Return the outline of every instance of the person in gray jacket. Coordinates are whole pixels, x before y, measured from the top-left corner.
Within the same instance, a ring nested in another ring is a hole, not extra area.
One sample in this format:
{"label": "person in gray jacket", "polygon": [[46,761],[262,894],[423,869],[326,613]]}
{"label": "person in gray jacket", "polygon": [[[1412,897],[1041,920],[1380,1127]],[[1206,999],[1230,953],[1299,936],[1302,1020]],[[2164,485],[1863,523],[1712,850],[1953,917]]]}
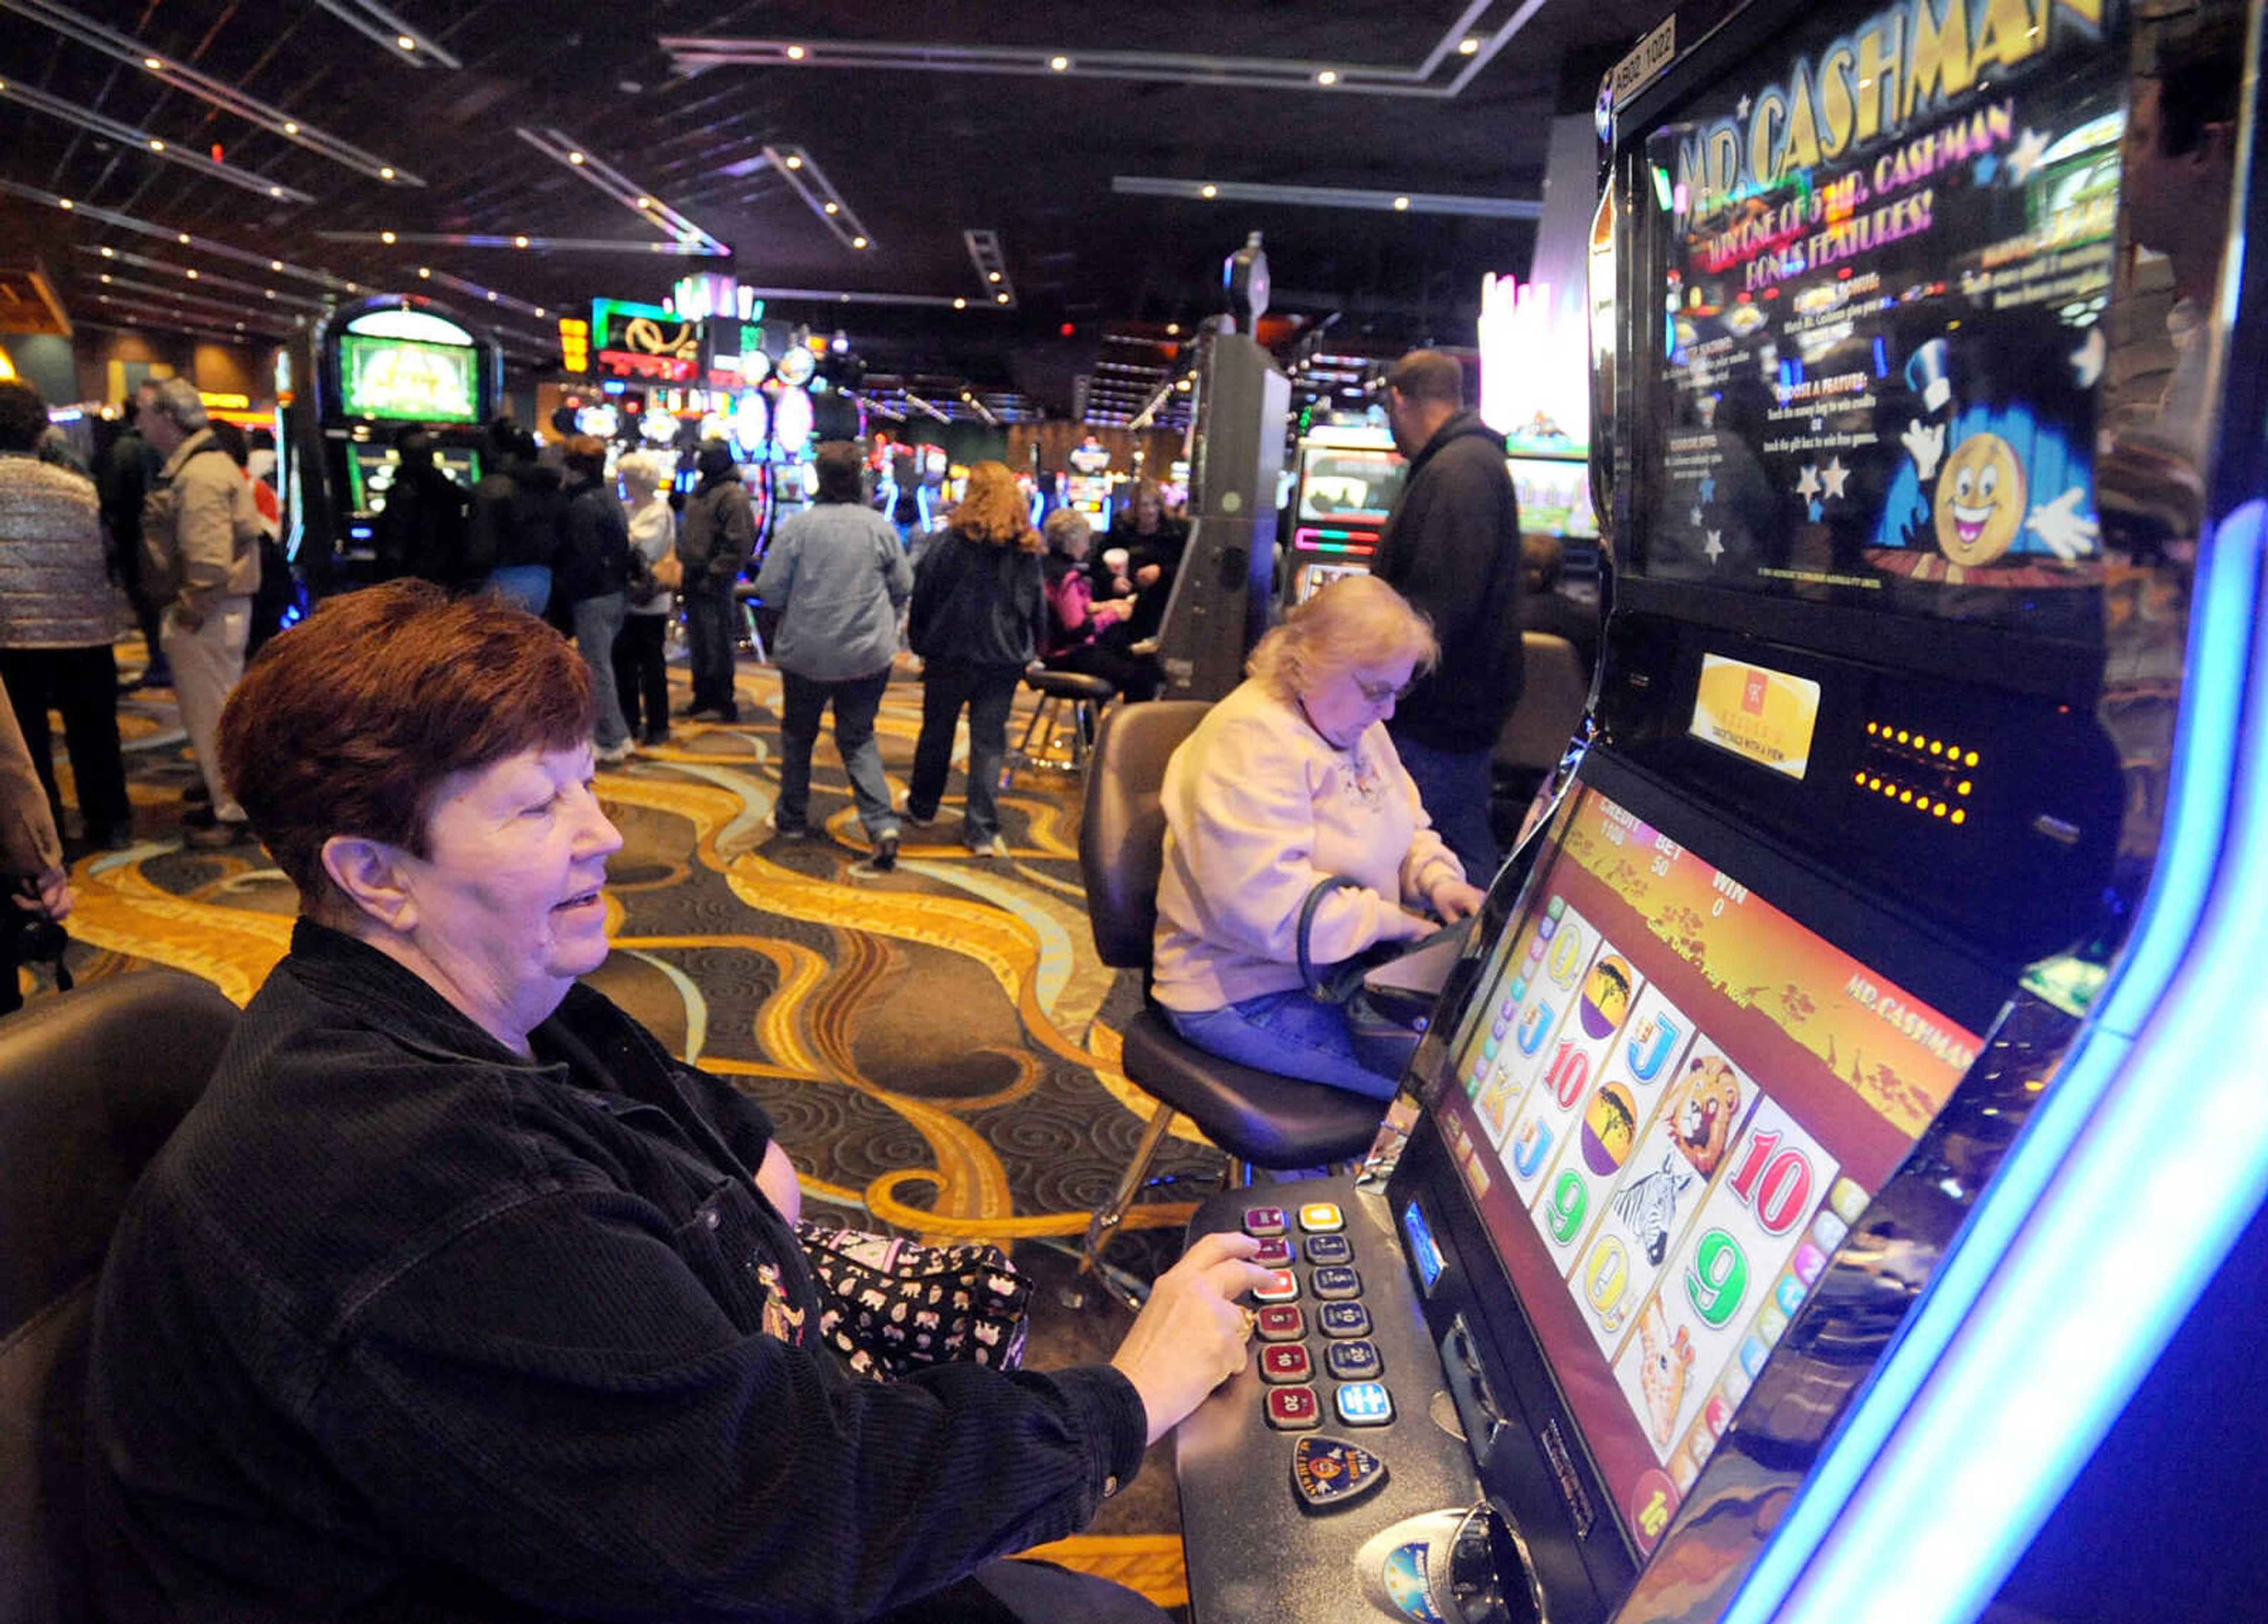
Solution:
{"label": "person in gray jacket", "polygon": [[168,378],[156,385],[141,420],[144,435],[165,459],[156,486],[145,500],[143,524],[144,587],[162,606],[161,644],[173,672],[178,704],[210,800],[185,815],[185,840],[195,847],[230,845],[247,830],[246,814],[222,779],[214,753],[221,709],[243,673],[254,596],[261,579],[260,524],[247,476],[217,441],[197,391],[186,378]]}
{"label": "person in gray jacket", "polygon": [[681,563],[693,693],[690,702],[679,713],[686,717],[711,716],[727,724],[739,721],[734,686],[734,586],[755,555],[757,535],[752,503],[728,444],[719,438],[704,442],[696,460],[700,481],[687,501],[678,533],[677,555]]}
{"label": "person in gray jacket", "polygon": [[116,619],[103,545],[96,487],[85,474],[40,459],[37,452],[49,423],[44,399],[29,383],[0,380],[0,665],[52,822],[62,824],[62,801],[52,762],[49,709],[62,713],[78,804],[89,844],[114,851],[132,844],[131,812],[124,775],[117,717],[117,672],[112,647]]}
{"label": "person in gray jacket", "polygon": [[781,777],[773,822],[783,835],[798,836],[807,831],[811,757],[823,711],[833,703],[836,740],[872,850],[871,867],[883,872],[894,867],[902,837],[874,736],[875,716],[890,676],[899,610],[910,596],[913,572],[893,525],[863,504],[863,459],[852,441],[828,441],[816,451],[817,504],[783,521],[773,539],[756,583],[760,596],[783,616],[772,648],[784,683]]}

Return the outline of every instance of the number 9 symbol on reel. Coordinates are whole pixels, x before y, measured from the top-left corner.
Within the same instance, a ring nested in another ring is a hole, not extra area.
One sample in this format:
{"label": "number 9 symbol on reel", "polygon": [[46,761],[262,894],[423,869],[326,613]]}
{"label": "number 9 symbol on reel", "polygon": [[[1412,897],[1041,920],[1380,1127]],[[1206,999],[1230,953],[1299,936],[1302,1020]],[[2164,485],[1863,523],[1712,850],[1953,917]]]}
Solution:
{"label": "number 9 symbol on reel", "polygon": [[1745,1295],[1749,1267],[1739,1243],[1724,1230],[1711,1230],[1702,1238],[1686,1273],[1685,1288],[1689,1299],[1704,1323],[1713,1329],[1724,1326],[1737,1313]]}
{"label": "number 9 symbol on reel", "polygon": [[1626,1313],[1623,1304],[1631,1280],[1628,1253],[1620,1239],[1610,1235],[1603,1238],[1594,1250],[1586,1268],[1585,1289],[1589,1305],[1599,1319],[1602,1328],[1609,1334],[1618,1331]]}

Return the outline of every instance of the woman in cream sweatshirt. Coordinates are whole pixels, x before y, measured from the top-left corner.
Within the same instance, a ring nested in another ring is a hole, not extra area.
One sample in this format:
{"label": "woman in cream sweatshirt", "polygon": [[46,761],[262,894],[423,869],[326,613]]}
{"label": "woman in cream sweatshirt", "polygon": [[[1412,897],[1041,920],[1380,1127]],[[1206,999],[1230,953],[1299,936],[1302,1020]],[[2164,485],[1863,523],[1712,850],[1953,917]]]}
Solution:
{"label": "woman in cream sweatshirt", "polygon": [[1341,1008],[1308,996],[1296,959],[1301,905],[1318,880],[1342,875],[1359,883],[1326,894],[1316,908],[1308,945],[1315,965],[1336,963],[1382,941],[1418,939],[1445,922],[1476,911],[1484,899],[1432,828],[1383,724],[1414,678],[1433,664],[1439,650],[1427,622],[1385,583],[1366,575],[1336,582],[1297,607],[1253,650],[1244,682],[1211,711],[1169,761],[1161,793],[1167,822],[1153,969],[1153,996],[1186,1040],[1230,1061],[1386,1099],[1399,1080],[1367,1070],[1357,1058]]}

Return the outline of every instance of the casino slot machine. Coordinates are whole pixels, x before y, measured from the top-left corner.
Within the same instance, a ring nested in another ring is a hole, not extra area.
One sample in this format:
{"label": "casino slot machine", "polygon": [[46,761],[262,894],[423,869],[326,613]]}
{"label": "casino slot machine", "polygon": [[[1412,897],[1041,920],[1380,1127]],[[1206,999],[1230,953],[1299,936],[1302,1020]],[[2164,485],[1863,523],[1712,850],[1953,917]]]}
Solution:
{"label": "casino slot machine", "polygon": [[1387,430],[1365,427],[1326,427],[1314,430],[1300,440],[1295,453],[1296,475],[1291,503],[1289,568],[1283,573],[1285,606],[1302,602],[1329,582],[1351,574],[1366,573],[1406,475],[1407,466]]}
{"label": "casino slot machine", "polygon": [[[2228,357],[2264,353],[2265,187],[2246,166],[2262,88],[2230,67],[2219,107],[2202,104],[2198,62],[2259,61],[2257,6],[2137,17],[2116,4],[1832,4],[1677,13],[1613,71],[1602,99],[1603,231],[1594,246],[1594,487],[1616,550],[1592,740],[1496,883],[1359,1172],[1222,1193],[1192,1223],[1259,1236],[1270,1268],[1248,1367],[1178,1429],[1176,1456],[1193,1617],[1225,1621],[1896,1620],[2257,1616],[2175,1601],[2174,1550],[2210,1577],[2261,1544],[2227,1463],[2268,1445],[2245,1315],[2222,1282],[2263,1279],[2268,1113],[2256,1083],[2262,810],[2263,378]],[[2071,1520],[2152,1362],[2214,1355],[2150,1413],[2146,1477],[2111,1487],[2116,1515]],[[2196,148],[2154,151],[2149,115],[2177,85]]]}

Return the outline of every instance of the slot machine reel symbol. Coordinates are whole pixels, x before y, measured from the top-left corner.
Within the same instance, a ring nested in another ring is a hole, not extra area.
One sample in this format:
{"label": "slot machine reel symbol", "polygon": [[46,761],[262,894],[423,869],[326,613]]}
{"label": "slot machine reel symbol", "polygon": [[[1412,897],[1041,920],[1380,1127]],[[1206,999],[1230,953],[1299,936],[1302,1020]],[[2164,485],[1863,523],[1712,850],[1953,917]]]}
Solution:
{"label": "slot machine reel symbol", "polygon": [[1386,1527],[1365,1543],[1354,1558],[1366,1598],[1388,1617],[1444,1624],[1544,1624],[1543,1598],[1529,1550],[1508,1513],[1494,1500],[1485,1500],[1467,1510],[1440,1510],[1416,1515]]}

